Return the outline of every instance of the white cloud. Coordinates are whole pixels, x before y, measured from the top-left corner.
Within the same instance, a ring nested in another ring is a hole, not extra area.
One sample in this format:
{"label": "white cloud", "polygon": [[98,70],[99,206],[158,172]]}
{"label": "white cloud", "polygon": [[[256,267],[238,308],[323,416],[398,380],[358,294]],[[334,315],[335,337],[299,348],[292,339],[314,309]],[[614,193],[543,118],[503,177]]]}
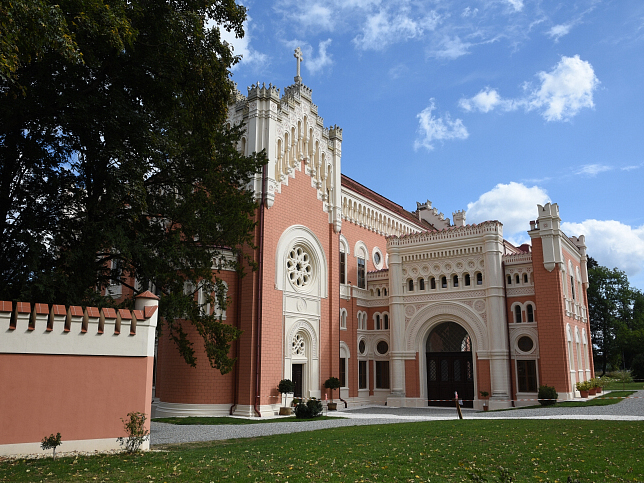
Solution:
{"label": "white cloud", "polygon": [[[257,66],[262,66],[267,63],[268,59],[267,55],[257,51],[251,45],[251,37],[249,25],[252,19],[249,15],[243,25],[245,34],[243,38],[240,39],[235,37],[234,31],[228,32],[225,28],[219,27],[221,39],[233,47],[233,54],[242,56],[242,60],[232,68],[234,69],[241,65],[247,65],[251,64]],[[214,26],[214,23],[208,26]]]}
{"label": "white cloud", "polygon": [[468,100],[463,98],[459,100],[459,106],[463,109],[469,112],[474,111],[478,111],[486,113],[498,107],[503,110],[508,111],[516,109],[517,106],[515,102],[511,100],[502,99],[496,90],[487,87]]}
{"label": "white cloud", "polygon": [[555,40],[555,42],[558,42],[559,38],[563,37],[569,33],[573,26],[573,24],[561,24],[553,26],[546,34],[547,35]]}
{"label": "white cloud", "polygon": [[644,268],[644,225],[634,228],[615,220],[599,220],[591,219],[578,223],[562,222],[562,228],[567,235],[585,235],[588,255],[596,259],[599,264],[611,268],[616,267],[624,271],[630,276],[638,275]]}
{"label": "white cloud", "polygon": [[504,229],[504,237],[509,239],[522,237],[529,229],[529,221],[535,219],[537,214],[537,204],[543,205],[550,201],[546,191],[538,186],[528,187],[521,183],[511,182],[507,184],[498,184],[491,190],[483,194],[474,202],[468,204],[466,216],[468,223],[477,223],[489,220],[497,220],[503,223]]}
{"label": "white cloud", "polygon": [[435,110],[435,103],[433,97],[430,101],[430,105],[420,112],[417,116],[419,120],[418,136],[414,144],[414,150],[423,147],[430,151],[434,149],[433,142],[437,140],[466,139],[469,134],[461,119],[451,120],[449,113],[445,113],[442,117],[434,117],[431,112]]}
{"label": "white cloud", "polygon": [[507,0],[507,3],[511,5],[515,11],[521,11],[523,8],[524,7],[523,0]]}
{"label": "white cloud", "polygon": [[438,58],[454,59],[470,53],[469,50],[473,44],[468,42],[464,42],[457,36],[452,38],[448,37],[444,37],[439,44],[439,48],[431,51],[430,56]]}
{"label": "white cloud", "polygon": [[613,170],[612,166],[597,164],[590,164],[588,165],[584,165],[579,168],[574,174],[580,174],[587,175],[593,177],[602,172]]}
{"label": "white cloud", "polygon": [[476,16],[478,12],[478,8],[471,9],[469,6],[462,11],[461,16],[465,18],[472,16],[470,17],[472,17]]}
{"label": "white cloud", "polygon": [[[582,60],[577,55],[573,57],[563,56],[560,62],[549,72],[539,72],[537,75],[541,81],[541,85],[524,96],[516,99],[503,99],[496,90],[487,87],[471,98],[463,98],[459,100],[459,106],[467,111],[478,110],[482,112],[488,112],[498,108],[508,111],[523,107],[526,111],[539,110],[544,118],[548,121],[566,121],[578,114],[581,109],[594,107],[593,96],[594,91],[600,83],[590,63]],[[531,86],[527,83],[524,88],[529,91]]]}
{"label": "white cloud", "polygon": [[326,39],[328,40],[319,42],[318,47],[318,51],[319,53],[317,57],[313,56],[313,48],[308,48],[308,58],[304,57],[304,65],[311,74],[315,74],[325,68],[332,65],[333,63],[331,56],[327,51],[328,46],[332,43],[332,39]]}
{"label": "white cloud", "polygon": [[638,165],[633,165],[622,167],[621,170],[625,171],[629,171],[641,168],[642,166],[642,164]]}
{"label": "white cloud", "polygon": [[405,8],[397,12],[392,12],[382,9],[377,12],[368,15],[362,28],[362,32],[356,36],[353,40],[354,45],[358,48],[364,50],[382,50],[389,45],[396,43],[405,41],[422,36],[425,31],[434,29],[439,19],[438,15],[434,11],[419,18],[413,18]]}
{"label": "white cloud", "polygon": [[574,116],[583,108],[594,108],[593,97],[593,92],[600,83],[590,63],[582,60],[576,54],[573,58],[563,56],[561,61],[557,64],[551,72],[541,72],[537,74],[541,81],[541,87],[531,94],[530,108],[541,109],[545,108],[542,114],[547,121],[558,120],[567,120]]}

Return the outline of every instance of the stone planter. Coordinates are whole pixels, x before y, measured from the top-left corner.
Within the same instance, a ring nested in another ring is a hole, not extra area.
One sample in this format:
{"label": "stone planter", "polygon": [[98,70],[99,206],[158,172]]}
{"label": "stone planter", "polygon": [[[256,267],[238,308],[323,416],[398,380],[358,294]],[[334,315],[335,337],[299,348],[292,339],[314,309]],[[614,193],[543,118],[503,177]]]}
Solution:
{"label": "stone planter", "polygon": [[580,394],[582,398],[588,398],[589,394],[589,391],[580,391]]}
{"label": "stone planter", "polygon": [[596,393],[596,388],[591,388],[589,391],[589,395],[593,396],[596,395],[597,391]]}
{"label": "stone planter", "polygon": [[333,411],[337,410],[337,403],[333,402],[331,402],[327,404],[327,409]]}
{"label": "stone planter", "polygon": [[284,416],[288,416],[292,415],[292,408],[290,407],[280,407],[279,414],[279,415]]}
{"label": "stone planter", "polygon": [[485,412],[489,411],[489,406],[488,407],[487,405],[483,406],[484,413]]}

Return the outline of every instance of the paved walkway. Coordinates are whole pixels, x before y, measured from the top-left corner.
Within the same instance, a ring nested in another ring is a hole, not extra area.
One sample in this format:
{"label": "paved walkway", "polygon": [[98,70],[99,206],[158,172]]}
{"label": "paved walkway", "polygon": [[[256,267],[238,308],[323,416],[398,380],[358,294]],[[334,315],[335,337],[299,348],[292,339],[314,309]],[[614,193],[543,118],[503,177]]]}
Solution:
{"label": "paved walkway", "polygon": [[[326,428],[421,421],[448,420],[457,418],[455,408],[393,408],[381,406],[368,406],[336,411],[333,415],[347,419],[337,419],[307,422],[251,424],[247,425],[224,425],[208,426],[204,425],[184,426],[151,422],[151,445],[174,443],[244,438],[298,432],[313,431]],[[615,405],[566,408],[541,408],[483,412],[470,409],[463,409],[463,419],[580,419],[603,420],[644,420],[644,391],[638,391],[633,396]]]}

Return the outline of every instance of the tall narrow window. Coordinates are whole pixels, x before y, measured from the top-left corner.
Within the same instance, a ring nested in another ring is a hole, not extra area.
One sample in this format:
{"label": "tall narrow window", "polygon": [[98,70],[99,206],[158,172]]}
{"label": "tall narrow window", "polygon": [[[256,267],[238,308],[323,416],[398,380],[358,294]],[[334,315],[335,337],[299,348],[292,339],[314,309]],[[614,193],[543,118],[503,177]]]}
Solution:
{"label": "tall narrow window", "polygon": [[471,282],[471,279],[469,274],[467,272],[465,275],[465,281],[464,279],[465,286],[470,286]]}
{"label": "tall narrow window", "polygon": [[528,276],[527,274],[523,274],[523,283],[527,284],[528,282]]}
{"label": "tall narrow window", "polygon": [[436,289],[436,280],[433,276],[430,280],[430,287],[432,290]]}
{"label": "tall narrow window", "polygon": [[414,290],[414,284],[413,279],[409,279],[408,282],[408,290],[411,292],[415,291]]}
{"label": "tall narrow window", "polygon": [[526,308],[527,314],[527,322],[534,322],[534,310],[532,305],[530,304],[528,304]]}
{"label": "tall narrow window", "polygon": [[575,297],[574,278],[573,276],[572,276],[570,276],[571,288],[572,298],[574,301]]}
{"label": "tall narrow window", "polygon": [[340,252],[340,281],[341,285],[346,283],[346,255],[344,252]]}
{"label": "tall narrow window", "polygon": [[453,278],[453,287],[457,287],[459,286],[458,275],[454,275]]}
{"label": "tall narrow window", "polygon": [[339,371],[339,378],[341,387],[347,387],[346,380],[346,359],[342,357],[340,358]]}
{"label": "tall narrow window", "polygon": [[388,330],[389,328],[389,319],[388,314],[384,314],[383,318],[384,324],[384,330]]}
{"label": "tall narrow window", "polygon": [[477,273],[476,275],[477,285],[482,285],[483,281],[483,278],[481,273]]}
{"label": "tall narrow window", "polygon": [[390,387],[389,378],[389,361],[375,361],[376,377],[375,386],[379,389],[387,389]]}
{"label": "tall narrow window", "polygon": [[520,278],[518,274],[516,274],[515,277],[515,282],[516,284],[520,284]]}
{"label": "tall narrow window", "polygon": [[365,265],[365,259],[363,258],[358,258],[358,274],[357,272],[358,280],[358,287],[364,289],[366,288]]}
{"label": "tall narrow window", "polygon": [[522,321],[522,311],[520,306],[518,305],[516,305],[514,309],[515,315],[515,322],[517,323],[521,323]]}
{"label": "tall narrow window", "polygon": [[359,367],[359,389],[366,389],[367,387],[367,361],[358,361]]}
{"label": "tall narrow window", "polygon": [[444,275],[441,280],[441,284],[442,288],[447,288],[447,279]]}
{"label": "tall narrow window", "polygon": [[420,291],[424,291],[425,289],[425,284],[424,279],[420,278],[418,282],[419,282],[419,289]]}
{"label": "tall narrow window", "polygon": [[381,330],[381,324],[380,315],[378,314],[376,314],[375,319],[375,330]]}
{"label": "tall narrow window", "polygon": [[383,288],[383,296],[387,296],[387,289],[385,288]]}
{"label": "tall narrow window", "polygon": [[507,283],[508,285],[512,284],[512,279],[511,275],[507,275]]}
{"label": "tall narrow window", "polygon": [[380,288],[377,288],[376,291],[377,296],[379,297],[381,296],[381,292]]}

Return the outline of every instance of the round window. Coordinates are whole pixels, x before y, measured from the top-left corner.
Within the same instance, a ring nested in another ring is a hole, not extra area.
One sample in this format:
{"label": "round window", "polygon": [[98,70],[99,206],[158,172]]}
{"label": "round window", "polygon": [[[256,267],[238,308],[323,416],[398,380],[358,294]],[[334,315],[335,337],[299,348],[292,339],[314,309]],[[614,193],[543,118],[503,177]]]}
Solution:
{"label": "round window", "polygon": [[377,266],[381,264],[382,258],[380,253],[379,252],[375,252],[373,256],[374,264]]}
{"label": "round window", "polygon": [[379,341],[376,347],[378,353],[382,355],[386,354],[388,351],[388,343],[385,341]]}
{"label": "round window", "polygon": [[360,354],[364,354],[366,351],[366,345],[364,340],[361,340],[359,343],[359,352]]}
{"label": "round window", "polygon": [[311,281],[312,275],[312,267],[309,254],[301,247],[295,247],[289,251],[287,258],[287,262],[288,277],[293,285],[298,288],[303,288]]}
{"label": "round window", "polygon": [[522,336],[518,341],[518,348],[523,352],[529,352],[533,349],[534,345],[533,341],[530,337],[526,336]]}

